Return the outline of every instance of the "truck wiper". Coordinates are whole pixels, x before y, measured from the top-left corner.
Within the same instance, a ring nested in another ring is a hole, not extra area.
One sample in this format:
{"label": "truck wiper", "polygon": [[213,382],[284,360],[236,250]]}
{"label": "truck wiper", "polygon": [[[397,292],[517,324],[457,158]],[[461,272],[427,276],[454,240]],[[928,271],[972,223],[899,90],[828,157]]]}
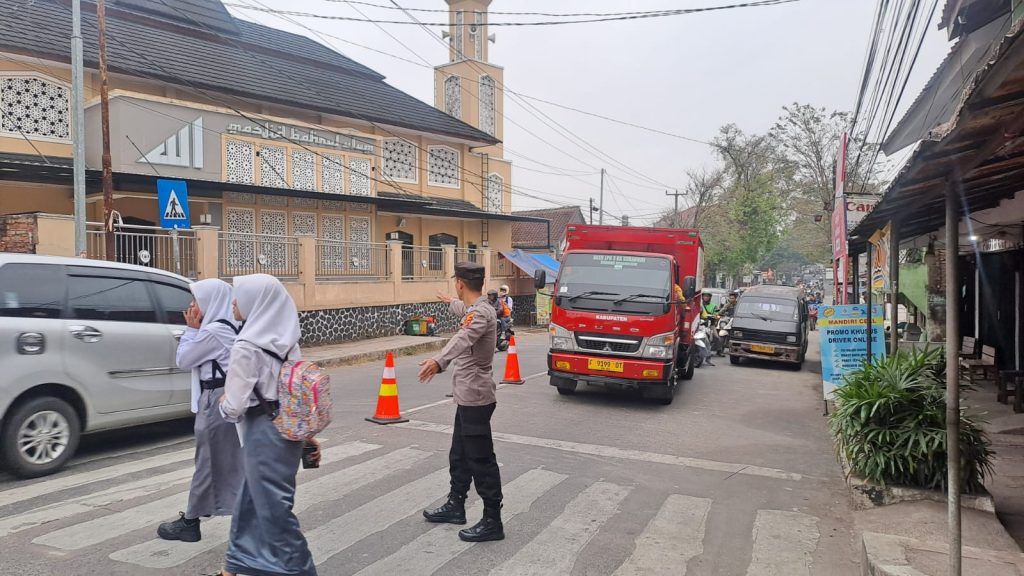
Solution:
{"label": "truck wiper", "polygon": [[639,298],[655,298],[660,300],[665,298],[665,296],[660,295],[644,294],[632,294],[623,298],[621,298],[613,302],[613,304],[618,304],[626,302],[635,300]]}
{"label": "truck wiper", "polygon": [[580,298],[601,295],[606,295],[617,296],[620,294],[616,293],[597,291],[584,291],[579,294],[569,297],[567,301],[572,302]]}

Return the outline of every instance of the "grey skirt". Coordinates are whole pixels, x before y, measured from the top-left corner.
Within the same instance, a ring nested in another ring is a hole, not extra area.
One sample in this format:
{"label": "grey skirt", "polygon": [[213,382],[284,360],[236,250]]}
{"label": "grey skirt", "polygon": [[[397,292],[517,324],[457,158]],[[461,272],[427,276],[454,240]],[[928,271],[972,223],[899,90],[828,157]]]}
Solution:
{"label": "grey skirt", "polygon": [[283,438],[266,415],[246,415],[244,422],[244,479],[232,518],[230,540],[225,563],[226,570],[249,576],[316,576],[317,572],[306,540],[301,531],[298,520],[292,511],[295,497],[296,476],[301,459],[303,443],[289,441]]}
{"label": "grey skirt", "polygon": [[199,401],[199,411],[196,415],[194,428],[196,440],[195,469],[190,489],[186,517],[225,516],[232,513],[243,479],[242,451],[236,426],[224,420],[219,411],[219,401],[225,389],[220,388],[213,390],[204,390]]}

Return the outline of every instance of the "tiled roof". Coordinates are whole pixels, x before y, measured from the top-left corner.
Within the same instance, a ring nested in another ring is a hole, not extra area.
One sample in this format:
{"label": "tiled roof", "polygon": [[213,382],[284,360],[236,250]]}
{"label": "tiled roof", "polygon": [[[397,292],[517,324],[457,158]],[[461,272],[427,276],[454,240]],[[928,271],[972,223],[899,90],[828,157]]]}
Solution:
{"label": "tiled roof", "polygon": [[[199,12],[214,10],[215,0],[119,0],[108,9],[108,61],[111,72],[158,80],[194,92],[198,88],[207,91],[414,130],[483,143],[497,143],[493,137],[385,83],[381,75],[308,38],[261,25],[232,19],[238,33],[222,30],[223,17],[215,25],[199,19]],[[0,0],[0,51],[68,63],[70,51],[71,9],[62,0],[40,0],[27,4],[22,0]],[[87,2],[82,6],[85,66],[96,69],[97,39],[94,7]],[[173,21],[169,9],[182,18]]]}
{"label": "tiled roof", "polygon": [[[557,246],[564,234],[566,227],[570,224],[585,223],[582,209],[578,206],[513,212],[517,216],[526,216],[546,219],[550,221],[551,244]],[[541,222],[515,222],[512,228],[512,239],[513,247],[524,248],[548,248],[548,225]]]}

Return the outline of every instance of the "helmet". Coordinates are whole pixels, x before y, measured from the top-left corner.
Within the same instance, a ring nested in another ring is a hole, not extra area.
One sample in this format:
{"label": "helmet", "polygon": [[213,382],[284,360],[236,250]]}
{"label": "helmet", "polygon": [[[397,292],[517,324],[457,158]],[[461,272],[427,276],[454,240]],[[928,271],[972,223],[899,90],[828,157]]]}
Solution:
{"label": "helmet", "polygon": [[711,292],[703,292],[702,294],[702,298],[703,297],[709,298],[713,296]]}
{"label": "helmet", "polygon": [[734,291],[736,290],[729,292],[729,296],[739,297],[739,291]]}
{"label": "helmet", "polygon": [[497,290],[491,289],[489,291],[488,289],[487,295],[488,297],[493,296],[497,296],[498,294]]}
{"label": "helmet", "polygon": [[508,285],[501,285],[500,287],[500,291],[503,292],[509,292],[510,290]]}

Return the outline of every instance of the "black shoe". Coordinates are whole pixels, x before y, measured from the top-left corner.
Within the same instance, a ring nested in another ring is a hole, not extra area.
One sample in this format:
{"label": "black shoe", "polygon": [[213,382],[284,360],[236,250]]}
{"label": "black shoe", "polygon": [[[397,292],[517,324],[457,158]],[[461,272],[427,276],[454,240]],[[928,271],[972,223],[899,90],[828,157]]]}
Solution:
{"label": "black shoe", "polygon": [[453,494],[449,494],[447,502],[438,508],[431,510],[423,510],[423,516],[427,521],[435,523],[446,523],[463,525],[467,523],[465,511],[465,497],[457,496]]}
{"label": "black shoe", "polygon": [[200,522],[198,518],[192,520],[186,519],[184,513],[179,513],[180,516],[178,520],[161,524],[158,529],[158,535],[161,539],[168,540],[177,540],[185,542],[197,542],[201,540]]}
{"label": "black shoe", "polygon": [[458,535],[460,539],[467,542],[479,542],[503,540],[505,537],[503,530],[503,525],[500,518],[496,518],[485,515],[477,524],[470,528],[461,530]]}

